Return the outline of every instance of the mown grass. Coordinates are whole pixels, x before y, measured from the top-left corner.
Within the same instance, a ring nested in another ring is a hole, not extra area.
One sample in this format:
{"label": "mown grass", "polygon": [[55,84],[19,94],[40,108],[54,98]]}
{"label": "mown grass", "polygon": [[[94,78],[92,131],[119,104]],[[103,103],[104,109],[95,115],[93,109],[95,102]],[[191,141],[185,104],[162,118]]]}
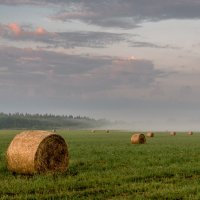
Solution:
{"label": "mown grass", "polygon": [[50,175],[52,174],[30,176],[14,175],[6,170],[5,152],[14,135],[21,131],[0,131],[0,199],[111,199],[146,199],[190,199],[194,200],[200,198],[200,134],[196,133],[190,137],[184,133],[179,133],[175,136],[171,136],[167,133],[156,133],[154,138],[147,138],[147,144],[143,145],[131,145],[130,140],[132,132],[112,131],[108,134],[104,131],[96,131],[94,134],[89,131],[58,131],[58,133],[64,137],[67,142],[69,147],[70,159],[69,170],[64,174]]}

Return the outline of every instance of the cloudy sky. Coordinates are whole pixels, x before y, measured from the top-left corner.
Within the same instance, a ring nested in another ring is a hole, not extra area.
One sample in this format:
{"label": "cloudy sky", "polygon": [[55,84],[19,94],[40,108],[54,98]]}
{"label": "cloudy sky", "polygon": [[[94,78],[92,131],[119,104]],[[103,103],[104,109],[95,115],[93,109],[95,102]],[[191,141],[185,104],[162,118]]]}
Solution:
{"label": "cloudy sky", "polygon": [[196,0],[43,0],[39,1],[33,0],[0,0],[0,112],[19,112],[85,115],[90,117],[129,121],[135,129],[147,129],[166,130],[170,129],[191,130],[200,130],[200,111],[199,107],[200,99],[200,1]]}

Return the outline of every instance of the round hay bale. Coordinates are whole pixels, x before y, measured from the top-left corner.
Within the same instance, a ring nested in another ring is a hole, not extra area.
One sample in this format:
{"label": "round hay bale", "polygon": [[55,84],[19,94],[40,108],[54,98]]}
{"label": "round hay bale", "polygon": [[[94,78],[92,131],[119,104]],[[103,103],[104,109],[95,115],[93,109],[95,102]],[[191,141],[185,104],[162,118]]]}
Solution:
{"label": "round hay bale", "polygon": [[66,143],[64,139],[60,136],[54,133],[45,131],[24,131],[14,137],[9,146],[6,153],[7,163],[7,168],[12,172],[23,174],[30,174],[50,172],[65,172],[67,169],[69,161],[68,148]]}
{"label": "round hay bale", "polygon": [[106,129],[106,133],[109,133],[111,131],[107,130]]}
{"label": "round hay bale", "polygon": [[193,135],[193,133],[194,132],[190,131],[186,134],[191,135]]}
{"label": "round hay bale", "polygon": [[133,134],[131,138],[131,143],[134,144],[142,144],[146,143],[146,139],[144,134]]}
{"label": "round hay bale", "polygon": [[176,134],[176,132],[175,131],[171,131],[170,134],[171,136],[175,136]]}
{"label": "round hay bale", "polygon": [[154,137],[154,133],[152,132],[147,132],[146,136],[147,134],[147,137]]}
{"label": "round hay bale", "polygon": [[95,130],[91,130],[92,133],[95,133]]}

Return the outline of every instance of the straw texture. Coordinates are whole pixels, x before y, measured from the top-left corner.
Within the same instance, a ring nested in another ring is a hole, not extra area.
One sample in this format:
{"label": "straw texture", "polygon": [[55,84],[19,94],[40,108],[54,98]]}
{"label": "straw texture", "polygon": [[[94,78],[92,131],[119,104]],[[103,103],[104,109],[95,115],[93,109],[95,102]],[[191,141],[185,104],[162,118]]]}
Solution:
{"label": "straw texture", "polygon": [[67,170],[69,160],[68,149],[67,145],[62,137],[54,133],[45,131],[24,131],[14,137],[7,150],[6,156],[7,160],[7,166],[10,171],[23,174],[29,174],[49,172],[63,172]]}

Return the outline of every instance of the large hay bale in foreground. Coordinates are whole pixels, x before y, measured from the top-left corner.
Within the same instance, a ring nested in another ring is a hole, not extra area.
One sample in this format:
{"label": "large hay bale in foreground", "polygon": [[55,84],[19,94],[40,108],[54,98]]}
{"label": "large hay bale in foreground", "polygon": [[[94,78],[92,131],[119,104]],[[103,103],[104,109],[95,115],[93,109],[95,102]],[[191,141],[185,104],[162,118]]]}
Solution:
{"label": "large hay bale in foreground", "polygon": [[175,131],[171,131],[170,134],[171,136],[175,136],[176,134],[176,132]]}
{"label": "large hay bale in foreground", "polygon": [[146,139],[144,134],[133,134],[131,138],[131,143],[134,144],[142,144],[146,143]]}
{"label": "large hay bale in foreground", "polygon": [[24,131],[14,137],[7,150],[6,156],[7,160],[7,165],[8,169],[12,172],[24,174],[29,174],[49,172],[64,172],[67,170],[69,159],[68,152],[68,148],[66,143],[64,139],[60,136],[54,133],[45,131]]}
{"label": "large hay bale in foreground", "polygon": [[154,133],[152,132],[147,132],[146,136],[147,134],[147,137],[154,137]]}
{"label": "large hay bale in foreground", "polygon": [[190,131],[186,134],[191,135],[193,135],[193,133],[194,132]]}

